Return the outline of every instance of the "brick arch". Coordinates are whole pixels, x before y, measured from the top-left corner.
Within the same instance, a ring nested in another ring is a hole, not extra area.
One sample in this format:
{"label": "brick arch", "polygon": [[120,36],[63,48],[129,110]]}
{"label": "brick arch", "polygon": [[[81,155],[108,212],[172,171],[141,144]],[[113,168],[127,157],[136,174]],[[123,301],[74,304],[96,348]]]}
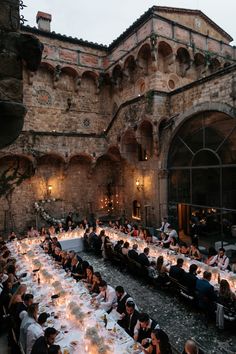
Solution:
{"label": "brick arch", "polygon": [[136,62],[138,69],[140,69],[145,73],[143,74],[148,75],[149,68],[151,67],[152,63],[152,59],[151,48],[150,43],[145,42],[140,48],[137,54],[136,58]]}
{"label": "brick arch", "polygon": [[76,161],[77,162],[86,163],[90,164],[91,162],[92,164],[93,158],[90,154],[84,153],[77,153],[79,154],[74,154],[70,156],[68,162],[69,164]]}
{"label": "brick arch", "polygon": [[18,153],[11,154],[7,153],[3,153],[0,157],[0,160],[6,158],[11,158],[9,157],[16,158],[21,158],[27,160],[32,163],[32,166],[35,167],[36,165],[36,160],[34,156],[32,155],[30,155]]}
{"label": "brick arch", "polygon": [[94,78],[92,79],[97,80],[99,76],[99,74],[97,72],[89,70],[86,70],[82,72],[82,76],[81,74],[82,79],[87,77],[90,78]]}
{"label": "brick arch", "polygon": [[68,66],[65,66],[61,68],[61,72],[73,77],[74,78],[78,76],[80,76],[80,74],[77,70],[72,67]]}
{"label": "brick arch", "polygon": [[50,73],[54,73],[55,67],[56,66],[54,66],[50,63],[42,61],[40,64],[40,67],[38,68],[46,68]]}
{"label": "brick arch", "polygon": [[171,132],[172,133],[166,134],[166,135],[161,148],[161,152],[163,164],[162,168],[165,169],[167,168],[167,163],[169,151],[173,139],[177,133],[178,131],[186,121],[196,115],[201,113],[214,112],[224,113],[225,114],[232,118],[236,118],[236,108],[232,107],[232,106],[225,103],[209,102],[204,102],[206,103],[199,104],[179,115],[175,120],[174,126]]}
{"label": "brick arch", "polygon": [[56,152],[49,152],[51,153],[43,154],[37,158],[36,157],[37,161],[37,164],[39,164],[44,161],[48,161],[53,160],[51,161],[59,162],[65,164],[66,162],[65,157],[63,155]]}

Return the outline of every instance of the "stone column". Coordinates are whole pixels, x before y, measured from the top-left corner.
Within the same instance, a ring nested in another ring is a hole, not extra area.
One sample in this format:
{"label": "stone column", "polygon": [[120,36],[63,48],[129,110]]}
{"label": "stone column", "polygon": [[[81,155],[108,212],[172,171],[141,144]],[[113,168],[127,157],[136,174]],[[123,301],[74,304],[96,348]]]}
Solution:
{"label": "stone column", "polygon": [[19,6],[19,0],[1,0],[0,23],[0,107],[0,149],[12,143],[19,135],[23,127],[24,119],[26,112],[26,108],[23,104],[23,82],[22,78],[23,64],[31,71],[36,71],[40,63],[43,47],[37,38],[30,35],[20,33],[19,30],[20,25]]}
{"label": "stone column", "polygon": [[160,169],[158,173],[159,189],[159,215],[160,219],[168,215],[168,170],[164,169]]}

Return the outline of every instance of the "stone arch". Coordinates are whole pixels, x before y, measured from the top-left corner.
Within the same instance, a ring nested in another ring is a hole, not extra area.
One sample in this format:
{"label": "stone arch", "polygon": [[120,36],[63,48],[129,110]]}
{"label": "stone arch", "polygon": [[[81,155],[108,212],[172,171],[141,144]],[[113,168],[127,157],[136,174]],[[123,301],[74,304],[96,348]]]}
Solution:
{"label": "stone arch", "polygon": [[68,165],[69,164],[71,164],[73,162],[78,162],[84,164],[89,164],[93,162],[93,156],[89,155],[91,154],[83,153],[77,153],[79,154],[74,154],[69,157]]}
{"label": "stone arch", "polygon": [[176,53],[177,70],[177,74],[182,77],[184,77],[187,75],[187,71],[190,69],[191,63],[191,59],[189,51],[185,48],[183,47],[179,47]]}
{"label": "stone arch", "polygon": [[65,66],[61,68],[62,74],[63,72],[66,73],[68,75],[73,77],[74,78],[79,75],[79,72],[75,69],[73,67],[67,66]]}
{"label": "stone arch", "polygon": [[143,120],[139,125],[137,132],[137,140],[139,144],[139,161],[146,161],[150,159],[153,155],[153,127],[152,123],[148,120]]}
{"label": "stone arch", "polygon": [[122,69],[120,65],[119,64],[117,65],[113,68],[111,78],[113,86],[118,87],[116,88],[121,88],[122,86],[122,77],[123,79]]}
{"label": "stone arch", "polygon": [[142,45],[138,52],[136,59],[137,66],[141,73],[145,75],[148,75],[149,69],[151,68],[152,62],[151,51],[151,47],[149,43],[146,43]]}
{"label": "stone arch", "polygon": [[134,81],[135,76],[135,72],[137,68],[137,65],[135,59],[133,55],[131,55],[127,57],[124,63],[123,76],[129,80],[129,81],[133,83]]}
{"label": "stone arch", "polygon": [[201,78],[204,73],[206,69],[206,60],[205,56],[201,53],[197,52],[194,56],[193,64],[196,72],[197,79]]}
{"label": "stone arch", "polygon": [[162,158],[159,160],[162,161],[162,167],[163,169],[167,169],[167,157],[169,154],[170,144],[177,132],[186,121],[195,115],[206,112],[217,112],[224,113],[230,117],[232,118],[236,118],[236,109],[233,107],[225,103],[209,102],[204,102],[206,103],[199,104],[179,115],[177,119],[175,119],[175,123],[170,133],[165,135],[165,139],[163,141],[161,149],[161,154]]}
{"label": "stone arch", "polygon": [[174,63],[173,50],[170,44],[165,41],[160,41],[158,45],[158,66],[159,70],[165,73],[171,72],[170,71],[170,65]]}
{"label": "stone arch", "polygon": [[107,155],[114,161],[120,161],[121,159],[121,155],[119,147],[115,145],[111,146],[108,148]]}
{"label": "stone arch", "polygon": [[44,87],[46,85],[52,85],[52,81],[54,76],[55,68],[51,63],[46,62],[42,61],[36,73],[35,72],[35,77],[33,80],[33,81],[42,82],[44,83]]}
{"label": "stone arch", "polygon": [[209,65],[209,69],[210,73],[213,73],[221,69],[221,64],[220,60],[219,60],[216,58],[212,58],[210,61]]}
{"label": "stone arch", "polygon": [[88,94],[94,94],[97,92],[98,84],[98,77],[99,77],[97,73],[93,71],[91,71],[87,70],[83,72],[81,78],[81,83],[82,91],[86,92]]}
{"label": "stone arch", "polygon": [[132,161],[135,162],[138,160],[138,143],[134,132],[132,129],[128,129],[123,135],[121,138],[121,153],[124,158],[132,162]]}

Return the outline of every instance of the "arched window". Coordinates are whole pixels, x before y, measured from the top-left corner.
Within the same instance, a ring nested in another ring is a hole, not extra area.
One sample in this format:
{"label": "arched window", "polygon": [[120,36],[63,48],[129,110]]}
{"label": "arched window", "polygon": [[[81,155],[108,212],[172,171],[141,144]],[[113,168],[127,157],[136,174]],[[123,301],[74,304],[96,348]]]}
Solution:
{"label": "arched window", "polygon": [[223,113],[217,112],[207,112],[191,118],[182,125],[172,142],[169,152],[168,158],[169,180],[169,206],[189,206],[188,211],[191,215],[193,208],[203,211],[206,215],[210,211],[214,210],[215,216],[214,222],[218,224],[218,231],[220,236],[220,226],[222,229],[223,220],[227,220],[228,225],[236,224],[236,124],[236,120]]}

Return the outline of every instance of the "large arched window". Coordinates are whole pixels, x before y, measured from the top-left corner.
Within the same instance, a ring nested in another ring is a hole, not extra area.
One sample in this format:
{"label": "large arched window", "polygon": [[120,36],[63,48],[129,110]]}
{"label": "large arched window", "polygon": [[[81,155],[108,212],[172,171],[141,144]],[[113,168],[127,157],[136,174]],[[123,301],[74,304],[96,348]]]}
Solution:
{"label": "large arched window", "polygon": [[168,158],[169,180],[169,201],[170,205],[187,205],[203,210],[216,210],[216,214],[219,215],[219,223],[221,223],[225,216],[231,219],[230,223],[236,223],[236,124],[236,120],[223,113],[217,112],[207,112],[193,117],[186,121],[181,127],[173,139],[169,152]]}

